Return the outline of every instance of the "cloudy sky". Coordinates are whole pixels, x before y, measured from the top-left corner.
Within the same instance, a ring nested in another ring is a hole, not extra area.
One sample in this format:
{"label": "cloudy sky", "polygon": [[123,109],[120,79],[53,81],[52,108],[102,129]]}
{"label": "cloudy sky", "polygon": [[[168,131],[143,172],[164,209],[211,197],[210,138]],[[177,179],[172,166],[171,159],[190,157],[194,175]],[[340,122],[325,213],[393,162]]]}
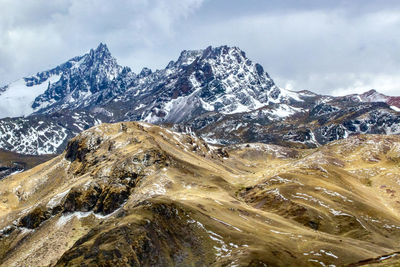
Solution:
{"label": "cloudy sky", "polygon": [[400,95],[400,1],[395,0],[212,0],[21,0],[0,0],[0,85],[55,66],[77,55],[81,55],[102,42],[106,43],[121,65],[130,66],[135,72],[146,66],[155,69],[164,68],[170,60],[176,59],[182,49],[198,49],[226,44],[240,47],[252,61],[260,62],[279,86],[295,90],[306,89],[321,93],[339,95],[365,91],[373,88],[390,95]]}

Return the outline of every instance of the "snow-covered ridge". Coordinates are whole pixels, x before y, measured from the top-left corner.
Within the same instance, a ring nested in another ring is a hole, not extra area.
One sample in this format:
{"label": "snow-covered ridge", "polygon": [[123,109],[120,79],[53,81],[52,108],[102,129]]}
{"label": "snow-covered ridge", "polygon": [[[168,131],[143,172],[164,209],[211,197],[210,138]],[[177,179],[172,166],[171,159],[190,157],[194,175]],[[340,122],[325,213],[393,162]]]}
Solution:
{"label": "snow-covered ridge", "polygon": [[[376,90],[373,89],[361,94],[354,94],[347,97],[349,97],[356,101],[363,102],[383,102],[388,104],[392,106],[393,107],[400,109],[400,97],[398,96],[388,96],[376,91]],[[395,109],[394,109],[394,110],[398,111]]]}

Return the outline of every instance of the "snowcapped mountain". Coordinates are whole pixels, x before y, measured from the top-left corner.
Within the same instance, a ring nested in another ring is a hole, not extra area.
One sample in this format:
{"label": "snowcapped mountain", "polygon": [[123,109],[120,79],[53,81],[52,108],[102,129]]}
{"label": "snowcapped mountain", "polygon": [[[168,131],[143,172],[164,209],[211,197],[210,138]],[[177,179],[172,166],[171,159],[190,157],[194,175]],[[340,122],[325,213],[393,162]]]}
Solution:
{"label": "snowcapped mountain", "polygon": [[[100,92],[109,89],[113,80],[122,74],[123,68],[117,64],[116,59],[112,57],[110,52],[105,44],[100,44],[97,48],[82,56],[76,57],[50,70],[38,73],[32,76],[24,78],[4,87],[0,91],[0,118],[11,117],[27,116],[33,113],[41,114],[46,113],[52,113],[64,109],[73,109],[85,105]],[[10,109],[11,105],[14,108]]]}
{"label": "snowcapped mountain", "polygon": [[114,80],[122,74],[123,68],[117,64],[116,59],[112,57],[106,45],[100,44],[97,48],[82,56],[69,61],[71,64],[66,68],[64,68],[58,81],[49,86],[45,92],[36,98],[32,106],[36,113],[52,113],[64,109],[75,109],[79,107],[85,107],[91,104],[99,94],[110,89]]}
{"label": "snowcapped mountain", "polygon": [[230,144],[244,142],[260,142],[300,146],[313,147],[354,134],[369,133],[400,134],[400,118],[397,98],[385,96],[375,91],[371,91],[364,94],[341,97],[322,96],[308,91],[295,92],[279,88],[259,64],[253,62],[237,47],[220,46],[197,50],[183,51],[176,61],[172,61],[163,69],[154,71],[144,68],[138,75],[129,68],[118,65],[105,44],[100,44],[97,48],[82,56],[78,56],[55,68],[18,81],[0,89],[0,133],[0,148],[26,154],[44,154],[61,152],[68,140],[83,130],[103,122],[132,121],[144,121],[157,124],[172,125],[178,129],[191,129],[206,140],[213,143]]}
{"label": "snowcapped mountain", "polygon": [[390,105],[394,110],[399,111],[400,111],[400,97],[388,96],[385,95],[376,91],[376,90],[372,89],[372,90],[366,92],[362,94],[356,94],[348,96],[349,97],[353,99],[354,101],[367,102],[384,102]]}
{"label": "snowcapped mountain", "polygon": [[[128,68],[119,66],[109,51],[106,45],[100,44],[97,48],[82,56],[74,58],[63,64],[53,69],[22,80],[5,88],[5,92],[0,95],[0,104],[6,101],[22,103],[24,108],[9,117],[26,116],[32,114],[48,114],[65,109],[88,109],[98,106],[103,106],[112,100],[116,104],[108,106],[119,114],[125,105],[125,116],[150,122],[179,122],[208,111],[213,111],[225,114],[248,112],[272,103],[281,103],[293,100],[301,101],[295,93],[277,87],[267,73],[263,70],[262,66],[249,60],[243,51],[236,47],[223,46],[214,48],[210,47],[203,50],[183,51],[176,62],[171,61],[165,69],[153,72],[145,67],[139,75],[134,73]],[[0,116],[7,117],[8,113],[2,112]],[[20,95],[24,96],[24,100],[18,99]],[[36,90],[26,90],[31,86]],[[8,98],[11,93],[15,98]]]}
{"label": "snowcapped mountain", "polygon": [[[255,111],[242,114],[227,115],[216,113],[202,115],[185,124],[195,130],[196,133],[210,143],[223,145],[250,142],[259,142],[276,144],[293,147],[308,148],[318,147],[329,142],[357,134],[400,134],[400,114],[384,103],[373,103],[341,102],[334,99],[330,102],[310,105],[307,109],[304,104],[301,112],[297,112],[284,117],[273,117],[274,109],[280,109],[283,105],[272,105]],[[319,100],[314,99],[315,103]]]}
{"label": "snowcapped mountain", "polygon": [[[209,47],[205,50],[183,51],[176,62],[171,61],[166,69],[155,72],[140,78],[120,96],[116,97],[113,101],[118,108],[128,106],[124,118],[132,120],[141,120],[154,123],[168,122],[173,123],[184,122],[206,112],[216,112],[224,114],[233,114],[253,111],[271,103],[282,103],[286,101],[292,101],[299,100],[296,94],[277,87],[273,81],[260,65],[247,59],[244,52],[236,47],[223,46],[215,48]],[[113,104],[107,107],[113,109]]]}

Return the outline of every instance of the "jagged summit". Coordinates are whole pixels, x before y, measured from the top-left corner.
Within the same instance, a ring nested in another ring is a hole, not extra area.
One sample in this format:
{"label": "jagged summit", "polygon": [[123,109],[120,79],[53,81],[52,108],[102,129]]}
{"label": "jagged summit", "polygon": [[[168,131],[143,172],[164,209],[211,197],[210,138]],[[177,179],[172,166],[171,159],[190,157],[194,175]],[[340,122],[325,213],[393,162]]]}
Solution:
{"label": "jagged summit", "polygon": [[94,52],[93,53],[101,55],[106,55],[111,57],[111,54],[106,44],[102,43],[100,43],[96,49],[92,49],[91,48],[90,53]]}
{"label": "jagged summit", "polygon": [[389,98],[385,95],[379,92],[375,89],[372,89],[370,90],[358,95],[363,99],[361,100],[366,100],[369,102],[377,102],[381,101],[383,102]]}
{"label": "jagged summit", "polygon": [[335,97],[319,95],[308,91],[295,92],[278,87],[260,64],[254,62],[238,47],[221,46],[195,50],[183,50],[175,61],[171,61],[165,69],[153,71],[145,67],[138,75],[129,68],[120,66],[105,44],[100,43],[98,47],[81,56],[76,57],[52,69],[21,80],[0,90],[0,117],[12,117],[25,116],[25,118],[0,119],[0,148],[27,154],[59,153],[65,147],[67,140],[85,129],[102,122],[133,121],[142,121],[160,124],[178,124],[190,127],[211,143],[228,144],[252,141],[313,147],[354,134],[363,133],[400,134],[400,97],[389,97],[373,91],[360,95],[352,95],[344,97]]}
{"label": "jagged summit", "polygon": [[[259,64],[255,64],[248,59],[243,51],[236,47],[221,46],[217,47],[208,47],[202,50],[184,50],[176,62],[171,62],[166,69],[153,72],[145,67],[138,76],[128,68],[122,68],[112,56],[106,44],[100,43],[97,48],[82,56],[76,57],[61,65],[51,70],[37,74],[34,78],[26,78],[20,83],[25,83],[20,91],[26,94],[25,87],[41,85],[37,91],[30,90],[30,96],[23,103],[25,107],[20,112],[9,115],[15,116],[44,113],[49,114],[64,109],[88,108],[98,105],[104,104],[113,99],[121,99],[125,102],[129,102],[128,96],[123,95],[126,91],[131,92],[139,90],[163,95],[162,99],[157,100],[152,107],[148,106],[147,111],[135,116],[141,119],[154,122],[161,121],[180,121],[182,118],[174,118],[176,111],[172,110],[173,116],[167,116],[170,112],[169,107],[173,108],[178,97],[193,97],[192,108],[205,111],[216,111],[231,114],[256,109],[268,103],[269,99],[276,102],[280,92],[271,79]],[[16,92],[15,86],[11,85],[6,89],[11,93]],[[159,108],[164,108],[163,112],[159,112]],[[269,97],[267,91],[272,91]],[[157,91],[151,90],[157,87]]]}
{"label": "jagged summit", "polygon": [[[96,49],[92,49],[85,55],[75,57],[60,65],[54,68],[19,80],[6,86],[0,90],[0,117],[11,117],[26,116],[36,112],[45,112],[50,113],[84,100],[91,94],[109,87],[109,83],[121,73],[122,68],[113,57],[105,44],[101,43]],[[11,106],[15,107],[12,109],[8,108]]]}
{"label": "jagged summit", "polygon": [[116,60],[111,54],[106,44],[100,43],[98,47],[95,49],[91,49],[89,53],[83,56],[85,59],[85,61],[92,61],[88,64],[99,64],[107,66],[110,65],[110,66],[114,66],[118,65]]}
{"label": "jagged summit", "polygon": [[[122,76],[120,68],[104,44],[100,44],[96,50],[92,50],[83,60],[78,76],[73,84],[79,84],[79,92],[74,92],[64,83],[47,91],[35,101],[34,105],[37,111],[49,113],[66,108],[90,108],[96,105],[103,105],[112,101],[117,103],[122,102],[117,109],[126,108],[126,119],[142,120],[150,122],[180,122],[184,120],[188,120],[201,113],[212,111],[230,114],[257,109],[271,102],[277,103],[285,96],[268,75],[259,64],[254,63],[246,57],[244,52],[236,47],[221,46],[213,48],[211,46],[203,50],[183,51],[176,62],[171,62],[166,69],[153,72],[145,67],[138,76],[127,69]],[[104,70],[108,75],[108,79],[101,79],[105,75],[100,75],[100,79],[85,80],[86,73],[93,74],[92,67],[97,69]],[[39,103],[44,102],[50,102],[53,97],[53,102],[50,107]],[[84,80],[80,83],[79,78],[83,76]],[[138,108],[132,110],[132,106]],[[58,92],[62,92],[61,96]]]}
{"label": "jagged summit", "polygon": [[51,113],[66,108],[74,108],[82,106],[86,101],[90,102],[93,95],[110,88],[112,81],[120,75],[123,68],[119,65],[116,60],[111,54],[106,45],[101,43],[96,49],[92,49],[89,53],[84,55],[70,67],[63,70],[59,81],[52,86],[49,86],[43,94],[37,97],[32,105],[36,113]]}
{"label": "jagged summit", "polygon": [[247,60],[248,60],[244,51],[243,51],[238,47],[234,46],[232,47],[226,46],[228,45],[224,45],[222,46],[214,47],[210,46],[206,48],[203,52],[202,58],[204,59],[208,58],[209,59],[217,59],[224,56],[230,55],[234,57],[240,64],[242,59]]}
{"label": "jagged summit", "polygon": [[[200,57],[203,53],[203,50],[183,50],[180,55],[177,61],[178,63],[179,61],[180,65],[190,65],[195,59]],[[171,64],[170,62],[169,66]],[[173,60],[172,62],[174,62]]]}
{"label": "jagged summit", "polygon": [[363,95],[370,95],[378,93],[379,92],[375,89],[371,89],[363,93]]}
{"label": "jagged summit", "polygon": [[[214,47],[210,46],[202,50],[183,50],[176,62],[171,60],[166,69],[155,72],[144,81],[140,81],[127,90],[127,94],[121,98],[127,103],[131,97],[129,91],[145,98],[141,100],[140,111],[132,111],[128,113],[130,120],[142,120],[155,123],[162,122],[180,122],[189,120],[198,115],[207,112],[217,112],[225,114],[230,114],[246,112],[260,108],[270,103],[275,103],[287,100],[288,96],[286,90],[278,88],[273,81],[260,65],[251,61],[239,48],[226,46]],[[157,95],[157,102],[149,98],[149,89],[153,96]],[[151,84],[146,83],[151,80]]]}
{"label": "jagged summit", "polygon": [[177,61],[178,62],[182,65],[189,65],[195,61],[193,60],[199,59],[197,60],[212,59],[216,59],[224,55],[231,54],[241,55],[242,57],[246,58],[245,52],[240,49],[241,48],[235,47],[230,47],[226,45],[222,45],[224,46],[219,46],[215,47],[209,46],[208,47],[204,49],[194,50],[183,50],[180,55]]}
{"label": "jagged summit", "polygon": [[[186,66],[196,62],[194,61],[208,61],[213,60],[218,61],[229,59],[229,60],[224,63],[236,63],[241,64],[243,61],[249,64],[253,63],[246,57],[246,53],[238,47],[230,47],[225,45],[215,47],[209,46],[205,49],[191,50],[183,50],[180,55],[176,62],[172,61],[168,64],[169,68],[174,63],[181,66]],[[258,64],[261,68],[262,72],[258,74],[261,75],[263,71],[262,67]],[[226,56],[230,56],[229,58]]]}

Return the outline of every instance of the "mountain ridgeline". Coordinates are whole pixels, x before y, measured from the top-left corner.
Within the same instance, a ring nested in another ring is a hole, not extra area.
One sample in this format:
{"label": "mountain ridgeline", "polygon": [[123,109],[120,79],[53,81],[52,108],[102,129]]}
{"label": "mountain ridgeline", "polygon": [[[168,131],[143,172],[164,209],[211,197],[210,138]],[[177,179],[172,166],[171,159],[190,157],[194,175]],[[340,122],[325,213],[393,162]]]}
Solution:
{"label": "mountain ridgeline", "polygon": [[118,65],[105,44],[100,44],[97,48],[82,56],[78,56],[55,68],[17,81],[0,89],[0,148],[18,153],[35,155],[61,153],[66,146],[68,140],[82,131],[104,122],[133,121],[143,121],[167,126],[179,131],[193,131],[209,143],[218,144],[233,144],[247,142],[259,142],[300,147],[314,147],[355,134],[365,133],[386,134],[400,134],[400,102],[398,98],[385,96],[374,91],[361,95],[338,97],[320,95],[307,91],[294,92],[278,87],[260,65],[249,60],[243,51],[236,47],[209,47],[203,50],[183,51],[176,61],[171,61],[165,69],[153,71],[145,67],[138,75],[129,68]]}

